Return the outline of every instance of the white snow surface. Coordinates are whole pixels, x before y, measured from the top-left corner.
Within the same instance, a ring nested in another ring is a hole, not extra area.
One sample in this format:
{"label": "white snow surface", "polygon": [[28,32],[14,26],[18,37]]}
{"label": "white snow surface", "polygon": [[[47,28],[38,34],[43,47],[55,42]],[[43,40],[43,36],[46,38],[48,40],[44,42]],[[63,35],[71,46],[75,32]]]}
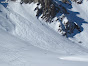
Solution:
{"label": "white snow surface", "polygon": [[[9,2],[8,6],[7,8],[3,7],[0,3],[0,66],[88,66],[88,45],[87,36],[88,30],[87,28],[88,24],[85,24],[85,23],[82,25],[84,29],[83,32],[80,33],[73,37],[68,39],[60,35],[56,32],[50,27],[35,17],[35,12],[33,11],[36,5],[36,4],[33,3],[29,5],[30,4],[24,4],[20,5],[19,0],[16,2]],[[80,12],[80,15],[77,15],[82,18],[86,21],[88,20],[87,18],[88,16],[86,13],[83,18],[83,13],[88,10],[88,9],[85,10],[80,7],[88,7],[86,4],[85,0],[82,5],[78,5],[73,3],[73,9],[71,10],[75,11]],[[81,45],[80,43],[79,45],[78,41],[82,41]]]}

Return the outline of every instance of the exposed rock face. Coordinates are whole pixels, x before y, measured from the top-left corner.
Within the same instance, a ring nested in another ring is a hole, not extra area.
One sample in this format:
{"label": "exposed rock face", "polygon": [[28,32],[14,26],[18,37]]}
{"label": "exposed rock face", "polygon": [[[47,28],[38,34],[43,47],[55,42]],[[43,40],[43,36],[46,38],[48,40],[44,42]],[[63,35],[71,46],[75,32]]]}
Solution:
{"label": "exposed rock face", "polygon": [[34,0],[35,3],[39,1],[38,0]]}
{"label": "exposed rock face", "polygon": [[10,0],[13,1],[17,1],[15,0]]}
{"label": "exposed rock face", "polygon": [[[58,31],[62,32],[62,35],[67,36],[69,34],[75,33],[74,32],[75,29],[79,31],[80,32],[81,32],[80,27],[74,22],[69,21],[66,17],[66,16],[62,14],[68,14],[70,14],[66,11],[68,10],[61,4],[58,4],[52,0],[21,0],[22,4],[23,2],[26,3],[33,3],[31,2],[37,3],[37,7],[33,10],[36,11],[37,11],[36,16],[37,18],[41,16],[41,18],[45,20],[45,21],[50,23],[54,21],[51,20],[59,13],[63,15],[61,15],[61,18],[60,19],[56,19],[60,22],[60,25],[58,25],[59,29],[58,27]],[[83,0],[70,0],[80,4],[82,1]],[[70,4],[69,0],[62,0],[63,3]],[[65,22],[65,20],[66,20],[66,21]]]}
{"label": "exposed rock face", "polygon": [[[54,18],[57,13],[58,10],[59,12],[59,9],[56,10],[56,8],[52,1],[53,0],[38,0],[38,5],[37,3],[38,6],[37,6],[35,10],[37,10],[37,12],[36,16],[39,17],[42,13],[42,17],[41,18],[46,20],[46,22],[51,22],[52,18]],[[41,8],[38,7],[40,4],[41,6]]]}
{"label": "exposed rock face", "polygon": [[[46,20],[46,22],[52,22],[52,20],[56,15],[58,12],[64,13],[67,14],[68,13],[66,9],[61,5],[56,6],[56,4],[52,1],[54,0],[38,0],[38,5],[35,10],[37,10],[37,12],[36,16],[39,17],[42,13],[42,17],[41,18]],[[37,7],[41,4],[41,8]]]}
{"label": "exposed rock face", "polygon": [[76,4],[81,4],[83,0],[70,0],[72,1],[78,3]]}
{"label": "exposed rock face", "polygon": [[[81,4],[83,0],[70,0],[72,1],[78,3],[76,4]],[[70,4],[69,0],[60,0],[64,3],[66,3]]]}
{"label": "exposed rock face", "polygon": [[59,23],[60,23],[58,27],[58,32],[59,30],[62,34],[64,36],[68,37],[68,33],[69,34],[75,33],[74,32],[75,29],[79,31],[80,32],[81,32],[80,28],[76,22],[72,22],[68,20],[66,16],[63,14],[62,14],[59,19],[60,20]]}
{"label": "exposed rock face", "polygon": [[60,0],[64,3],[69,3],[69,1],[67,0]]}
{"label": "exposed rock face", "polygon": [[[60,12],[66,14],[68,13],[66,9],[64,9],[66,8],[61,5],[56,6],[56,4],[52,1],[54,0],[21,0],[22,2],[27,3],[35,2],[36,3],[37,2],[38,3],[36,8],[34,9],[37,10],[37,15],[36,13],[37,18],[41,15],[43,16],[41,18],[43,19],[47,21],[45,22],[52,22],[52,19],[55,17],[58,12]],[[39,7],[41,4],[41,8]]]}

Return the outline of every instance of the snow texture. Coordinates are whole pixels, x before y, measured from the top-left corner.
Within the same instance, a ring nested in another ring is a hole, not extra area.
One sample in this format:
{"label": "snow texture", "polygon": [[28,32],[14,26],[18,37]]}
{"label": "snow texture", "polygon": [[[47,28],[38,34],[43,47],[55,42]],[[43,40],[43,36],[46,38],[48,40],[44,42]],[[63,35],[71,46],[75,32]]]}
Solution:
{"label": "snow texture", "polygon": [[[36,13],[34,11],[35,6],[36,8],[36,4],[32,3],[30,5],[28,4],[22,4],[22,5],[18,2],[20,2],[19,0],[15,2],[9,2],[8,6],[5,8],[1,3],[0,6],[0,66],[88,66],[88,59],[87,61],[88,55],[88,45],[87,36],[88,30],[87,28],[88,24],[86,23],[82,23],[83,29],[84,30],[80,33],[76,35],[72,38],[69,38],[69,39],[62,36],[55,31],[54,30],[55,27],[56,30],[58,27],[56,26],[60,23],[52,23],[50,26],[45,23],[43,23],[44,21],[40,19],[40,20],[35,17]],[[88,11],[87,7],[88,1],[83,1],[83,4],[79,5],[75,3],[72,3],[73,8],[70,10],[81,13],[78,15],[77,16],[81,18],[86,22],[88,21],[87,16],[88,18],[88,15],[86,14]],[[54,27],[53,30],[51,27]],[[74,17],[73,15],[72,17]]]}

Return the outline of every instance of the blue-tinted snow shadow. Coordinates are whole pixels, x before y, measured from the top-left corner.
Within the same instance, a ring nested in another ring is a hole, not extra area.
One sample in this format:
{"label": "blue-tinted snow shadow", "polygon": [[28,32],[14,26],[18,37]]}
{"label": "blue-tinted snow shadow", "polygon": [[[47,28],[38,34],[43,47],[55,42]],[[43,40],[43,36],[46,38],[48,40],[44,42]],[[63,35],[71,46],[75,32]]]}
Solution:
{"label": "blue-tinted snow shadow", "polygon": [[2,12],[1,9],[0,12]]}
{"label": "blue-tinted snow shadow", "polygon": [[9,3],[1,3],[2,1],[6,1],[4,0],[0,0],[0,4],[1,4],[6,8],[8,4]]}
{"label": "blue-tinted snow shadow", "polygon": [[[84,30],[82,26],[83,23],[87,23],[88,24],[88,22],[87,22],[83,19],[81,19],[83,18],[76,16],[81,14],[78,12],[74,12],[69,10],[73,8],[72,5],[71,1],[69,0],[70,4],[62,3],[62,2],[58,0],[54,0],[56,1],[67,9],[67,12],[70,14],[65,14],[69,21],[77,23],[77,24],[80,28],[81,32],[83,31]],[[69,35],[68,36],[68,37],[72,37],[79,33],[80,33],[80,31],[76,30],[73,31],[75,32]],[[62,14],[60,13],[58,14],[56,15],[59,16]]]}
{"label": "blue-tinted snow shadow", "polygon": [[65,3],[62,2],[58,0],[53,0],[58,4],[60,4],[68,9],[71,9],[72,8],[71,4],[72,4],[70,0],[69,0],[69,4]]}
{"label": "blue-tinted snow shadow", "polygon": [[1,4],[6,8],[8,4],[9,3],[0,3]]}
{"label": "blue-tinted snow shadow", "polygon": [[[83,19],[77,16],[77,15],[81,14],[78,12],[68,11],[69,13],[69,15],[67,15],[68,19],[72,22],[78,23],[77,24],[80,28],[81,32],[84,30],[82,26],[83,23],[87,23],[88,25],[88,22],[87,22]],[[78,33],[80,33],[80,31],[75,30],[73,34],[69,35],[68,36],[68,37],[72,37],[76,35]]]}
{"label": "blue-tinted snow shadow", "polygon": [[[81,33],[84,29],[82,26],[83,22],[84,23],[88,24],[88,22],[87,22],[83,19],[81,19],[83,18],[76,16],[81,14],[79,12],[75,12],[68,10],[69,14],[66,15],[69,21],[70,20],[72,22],[78,23],[76,24],[80,27]],[[80,33],[80,31],[74,30],[74,33],[70,35],[68,35],[68,37],[72,37],[79,33]]]}

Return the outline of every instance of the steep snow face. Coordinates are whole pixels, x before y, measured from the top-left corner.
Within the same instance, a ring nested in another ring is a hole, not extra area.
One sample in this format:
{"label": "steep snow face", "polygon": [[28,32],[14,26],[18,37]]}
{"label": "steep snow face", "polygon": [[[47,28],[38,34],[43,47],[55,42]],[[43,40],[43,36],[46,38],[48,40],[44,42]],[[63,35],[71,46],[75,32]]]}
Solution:
{"label": "steep snow face", "polygon": [[[33,11],[36,5],[32,3],[33,4],[25,4],[21,5],[17,2],[10,2],[7,8],[4,8],[0,3],[0,60],[0,66],[33,66],[66,66],[88,66],[88,49],[83,47],[83,45],[84,43],[84,46],[88,46],[87,43],[87,39],[83,39],[86,38],[87,38],[87,27],[88,25],[85,23],[82,25],[84,29],[85,30],[81,33],[75,36],[75,37],[71,39],[76,41],[74,42],[72,42],[64,37],[62,36],[61,36],[45,24],[37,19],[35,16],[35,12]],[[78,39],[86,42],[81,44],[82,45],[78,45],[77,43],[74,43],[79,40]],[[59,26],[59,23],[55,23],[56,25],[58,24]],[[66,56],[66,55],[70,55],[71,56]],[[74,4],[73,6],[76,8]],[[86,18],[82,18],[85,19],[86,21]],[[81,17],[80,14],[79,16]],[[84,55],[85,54],[87,55]]]}
{"label": "steep snow face", "polygon": [[[35,6],[37,5],[35,4],[33,4],[33,3],[29,5],[30,4],[24,4],[22,5],[16,2],[14,3],[15,2],[10,2],[7,9],[9,11],[7,11],[8,13],[7,14],[8,18],[12,24],[11,26],[14,26],[11,32],[11,33],[17,37],[19,37],[19,38],[31,43],[33,45],[43,49],[59,53],[68,54],[80,54],[87,53],[87,50],[81,46],[70,41],[64,37],[60,36],[59,34],[55,32],[50,28],[38,20],[35,16],[35,12],[33,11]],[[8,24],[7,20],[5,23],[4,21],[5,25],[7,21]],[[7,25],[8,27],[10,26],[8,25]],[[4,8],[3,6],[2,8]],[[3,28],[5,28],[4,26]]]}
{"label": "steep snow face", "polygon": [[[85,54],[87,51],[87,50],[81,46],[72,42],[69,40],[61,36],[55,32],[50,28],[44,24],[35,17],[35,12],[33,11],[36,6],[36,4],[33,4],[33,3],[29,5],[30,4],[19,4],[19,2],[9,2],[9,4],[7,8],[5,9],[1,4],[0,8],[1,6],[1,13],[2,15],[5,14],[4,17],[4,19],[3,17],[1,23],[0,21],[1,28],[7,31],[20,38],[26,41],[31,42],[31,44],[40,48],[51,51],[59,53],[73,54],[82,53],[84,52]],[[8,21],[5,21],[6,20]]]}

